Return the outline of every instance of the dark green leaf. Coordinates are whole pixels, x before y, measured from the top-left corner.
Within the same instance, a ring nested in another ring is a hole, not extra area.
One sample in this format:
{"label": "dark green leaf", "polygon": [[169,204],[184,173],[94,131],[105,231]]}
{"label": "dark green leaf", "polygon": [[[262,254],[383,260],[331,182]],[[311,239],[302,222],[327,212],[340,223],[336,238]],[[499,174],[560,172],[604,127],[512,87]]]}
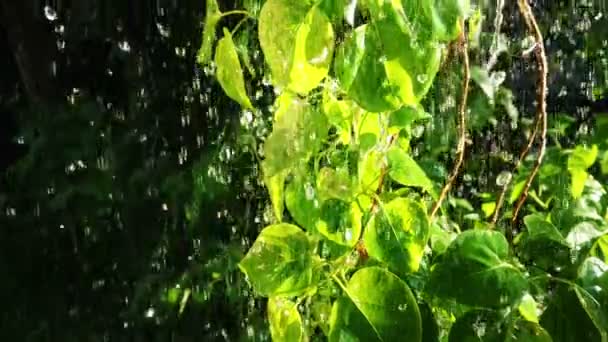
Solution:
{"label": "dark green leaf", "polygon": [[408,286],[394,274],[378,267],[367,267],[356,272],[351,278],[345,290],[345,297],[341,297],[334,303],[330,320],[331,329],[328,341],[403,341],[420,342],[422,337],[421,317],[414,297]]}
{"label": "dark green leaf", "polygon": [[362,214],[358,206],[354,203],[344,201],[335,199],[330,199],[323,202],[320,212],[320,218],[317,222],[316,226],[316,230],[330,240],[341,245],[354,246],[357,242],[361,232],[361,220]]}
{"label": "dark green leaf", "polygon": [[454,299],[460,303],[473,306],[496,307],[505,306],[513,303],[519,299],[527,287],[527,282],[521,271],[508,261],[509,253],[509,247],[508,243],[502,234],[496,231],[470,230],[462,233],[455,239],[444,254],[442,260],[433,266],[429,287],[430,291],[440,297]]}
{"label": "dark green leaf", "polygon": [[448,340],[450,342],[493,342],[504,341],[505,334],[501,327],[502,323],[497,312],[480,310],[474,310],[468,312],[457,320],[452,326],[449,333]]}
{"label": "dark green leaf", "polygon": [[577,282],[580,284],[581,288],[576,287],[576,292],[580,300],[583,307],[589,315],[602,335],[608,336],[608,264],[601,260],[595,257],[589,257],[583,263],[579,269]]}

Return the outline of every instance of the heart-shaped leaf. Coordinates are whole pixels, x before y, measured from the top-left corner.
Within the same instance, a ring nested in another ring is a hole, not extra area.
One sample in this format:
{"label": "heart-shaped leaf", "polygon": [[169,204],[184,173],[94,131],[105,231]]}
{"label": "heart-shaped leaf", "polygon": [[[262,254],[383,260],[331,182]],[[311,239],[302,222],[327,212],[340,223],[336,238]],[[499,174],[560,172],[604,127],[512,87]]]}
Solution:
{"label": "heart-shaped leaf", "polygon": [[329,341],[402,341],[421,342],[422,330],[420,313],[415,299],[407,284],[395,275],[384,269],[377,267],[368,267],[359,270],[352,276],[345,289],[345,296],[340,298],[334,303],[330,319],[330,327]]}

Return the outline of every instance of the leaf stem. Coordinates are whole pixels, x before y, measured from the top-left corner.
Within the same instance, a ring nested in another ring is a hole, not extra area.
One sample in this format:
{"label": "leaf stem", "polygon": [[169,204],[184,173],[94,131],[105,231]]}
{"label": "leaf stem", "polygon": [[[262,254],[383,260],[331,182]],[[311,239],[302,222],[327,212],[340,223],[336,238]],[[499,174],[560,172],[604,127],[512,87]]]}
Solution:
{"label": "leaf stem", "polygon": [[534,131],[539,130],[540,136],[540,146],[537,158],[534,167],[528,177],[522,193],[519,198],[513,212],[511,220],[512,228],[509,234],[508,238],[512,239],[513,229],[517,222],[519,213],[526,200],[529,190],[534,179],[539,170],[543,160],[546,148],[547,124],[546,99],[547,89],[547,79],[548,67],[542,34],[530,6],[526,0],[519,0],[518,4],[522,15],[530,32],[534,35],[536,46],[535,52],[538,69],[537,98],[537,126]]}
{"label": "leaf stem", "polygon": [[464,18],[460,21],[461,29],[460,36],[459,38],[461,45],[463,61],[463,69],[464,73],[463,77],[462,94],[459,110],[459,139],[457,147],[458,156],[455,164],[453,167],[452,173],[443,188],[437,201],[434,205],[431,211],[430,217],[433,218],[441,206],[441,204],[446,197],[456,179],[463,164],[466,145],[466,112],[468,96],[470,76],[470,69],[468,53],[468,48]]}

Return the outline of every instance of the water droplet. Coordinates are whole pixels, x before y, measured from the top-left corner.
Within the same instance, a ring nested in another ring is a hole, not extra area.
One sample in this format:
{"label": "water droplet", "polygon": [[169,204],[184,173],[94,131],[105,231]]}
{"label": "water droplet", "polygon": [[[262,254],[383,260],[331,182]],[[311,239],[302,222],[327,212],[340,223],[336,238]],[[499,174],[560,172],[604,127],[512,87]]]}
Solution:
{"label": "water droplet", "polygon": [[51,7],[47,5],[47,6],[44,7],[44,14],[48,21],[54,21],[56,20],[58,16],[56,10]]}
{"label": "water droplet", "polygon": [[305,195],[307,200],[313,200],[315,193],[314,189],[310,183],[307,183],[305,186]]}
{"label": "water droplet", "polygon": [[423,83],[427,82],[428,78],[428,75],[426,74],[418,74],[416,78],[419,83]]}
{"label": "water droplet", "polygon": [[496,180],[496,184],[499,186],[504,186],[510,183],[510,182],[512,178],[512,173],[508,171],[503,171],[497,176]]}
{"label": "water droplet", "polygon": [[406,311],[408,306],[406,305],[408,304],[402,304],[398,305],[398,310],[402,312]]}
{"label": "water droplet", "polygon": [[130,52],[131,48],[129,42],[125,40],[118,43],[118,47],[123,51],[128,52]]}
{"label": "water droplet", "polygon": [[160,35],[166,38],[170,36],[171,32],[170,33],[170,28],[166,26],[161,23],[157,22],[156,25]]}

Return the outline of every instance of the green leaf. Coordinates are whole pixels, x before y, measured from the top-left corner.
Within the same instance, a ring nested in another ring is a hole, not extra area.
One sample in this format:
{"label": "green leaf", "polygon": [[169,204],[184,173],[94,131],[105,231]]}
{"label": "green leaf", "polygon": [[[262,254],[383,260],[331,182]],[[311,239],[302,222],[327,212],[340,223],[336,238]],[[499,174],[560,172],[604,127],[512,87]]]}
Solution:
{"label": "green leaf", "polygon": [[338,100],[331,94],[327,90],[323,94],[323,110],[330,124],[336,127],[339,139],[343,144],[350,144],[352,131],[353,107],[346,101]]}
{"label": "green leaf", "polygon": [[323,200],[332,198],[346,201],[350,201],[353,195],[352,182],[348,170],[343,168],[336,170],[325,167],[319,171],[317,178],[317,188],[319,192],[319,197]]}
{"label": "green leaf", "polygon": [[597,329],[587,313],[580,303],[575,291],[564,285],[557,285],[549,298],[547,307],[541,316],[541,325],[552,337],[555,342],[601,341],[602,340]]}
{"label": "green leaf", "polygon": [[553,224],[547,221],[539,214],[525,216],[524,221],[527,230],[521,235],[520,240],[517,244],[517,248],[522,259],[527,260],[531,260],[537,266],[543,269],[548,270],[557,267],[563,267],[570,264],[570,246],[566,240]]}
{"label": "green leaf", "polygon": [[341,245],[345,245],[351,247],[356,244],[361,233],[361,222],[362,214],[358,206],[354,203],[344,201],[335,199],[330,199],[323,202],[320,212],[320,218],[317,222],[316,227],[317,231],[330,240]]}
{"label": "green leaf", "polygon": [[314,286],[313,255],[314,245],[300,228],[289,224],[276,224],[264,228],[244,258],[239,264],[240,269],[247,275],[250,283],[258,294],[264,296],[294,296],[302,294]]}
{"label": "green leaf", "polygon": [[430,244],[432,249],[434,253],[438,255],[444,253],[453,240],[455,239],[457,235],[456,233],[443,228],[436,222],[431,225],[430,230]]}
{"label": "green leaf", "polygon": [[334,304],[331,315],[329,341],[402,341],[421,342],[422,332],[421,318],[415,298],[406,283],[390,272],[378,267],[368,267],[359,270],[351,278],[345,289],[345,296],[338,299]]}
{"label": "green leaf", "polygon": [[379,186],[382,170],[384,166],[383,155],[374,149],[363,154],[358,163],[358,169],[359,189],[361,193],[370,194],[375,193]]}
{"label": "green leaf", "polygon": [[292,94],[286,92],[276,100],[277,108],[275,115],[275,120],[272,133],[268,136],[264,146],[264,166],[265,176],[270,177],[283,170],[297,166],[299,163],[307,161],[311,154],[318,150],[327,135],[328,127],[327,120],[323,114],[316,111],[305,101]]}
{"label": "green leaf", "polygon": [[309,231],[315,231],[315,226],[320,216],[321,201],[319,199],[312,180],[302,176],[296,178],[287,185],[285,192],[285,202],[288,210],[295,222]]}
{"label": "green leaf", "polygon": [[568,159],[568,171],[570,172],[572,181],[571,186],[571,191],[573,198],[577,199],[582,195],[588,175],[587,170],[590,166],[594,164],[597,158],[598,153],[598,149],[597,145],[593,145],[591,149],[586,148],[582,146],[577,146],[572,152]]}
{"label": "green leaf", "polygon": [[589,243],[594,239],[604,234],[604,231],[597,228],[593,223],[589,222],[581,222],[572,227],[566,236],[566,240],[571,249],[580,250],[584,245]]}
{"label": "green leaf", "polygon": [[536,323],[528,321],[518,321],[514,328],[507,337],[505,341],[508,342],[552,342],[553,340],[549,334],[543,327]]}
{"label": "green leaf", "polygon": [[229,30],[224,27],[224,36],[218,43],[216,48],[215,61],[217,68],[217,78],[225,93],[231,98],[246,108],[252,109],[253,107],[246,93],[242,69],[239,61],[237,52]]}
{"label": "green leaf", "polygon": [[501,326],[501,322],[500,317],[497,312],[493,311],[477,310],[473,310],[458,318],[449,331],[448,342],[491,342],[504,341],[505,334]]}
{"label": "green leaf", "polygon": [[470,7],[470,0],[435,0],[422,2],[427,5],[427,10],[432,20],[434,37],[440,40],[449,41],[457,38],[460,31],[459,22],[460,18],[464,17],[468,14]]}
{"label": "green leaf", "polygon": [[430,224],[424,208],[421,204],[413,200],[404,198],[398,198],[381,207],[381,210],[372,217],[365,228],[363,238],[370,256],[389,265],[392,269],[401,274],[417,271],[430,235]]}
{"label": "green leaf", "polygon": [[204,22],[203,36],[201,46],[198,52],[197,59],[198,63],[202,65],[206,65],[211,59],[212,48],[216,37],[216,26],[218,22],[221,18],[221,13],[218,5],[216,0],[206,0],[206,14]]}
{"label": "green leaf", "polygon": [[512,304],[520,298],[527,287],[527,282],[522,272],[508,261],[509,253],[509,244],[501,233],[495,231],[477,230],[469,230],[460,234],[452,243],[444,254],[440,262],[433,266],[429,286],[429,291],[442,298],[451,298],[462,304],[486,307],[499,307]]}
{"label": "green leaf", "polygon": [[412,157],[400,148],[396,147],[392,147],[388,152],[389,170],[389,176],[397,182],[403,185],[414,187],[419,187],[436,197],[432,182]]}
{"label": "green leaf", "polygon": [[525,294],[522,299],[518,307],[519,312],[524,319],[531,322],[538,323],[539,313],[538,303],[535,300],[530,294]]}
{"label": "green leaf", "polygon": [[369,112],[381,112],[396,109],[402,103],[388,80],[384,66],[382,48],[375,31],[370,25],[363,25],[358,27],[348,35],[337,51],[335,65],[335,74],[340,83],[342,89],[360,106]]}
{"label": "green leaf", "polygon": [[334,44],[334,34],[332,26],[326,15],[316,6],[311,7],[307,1],[269,0],[264,5],[260,14],[258,27],[260,43],[265,59],[270,67],[274,84],[281,88],[286,87],[300,94],[304,95],[317,86],[327,75],[333,54]]}
{"label": "green leaf", "polygon": [[305,338],[301,318],[296,304],[284,298],[278,297],[271,297],[268,301],[267,309],[271,335],[273,341],[280,342],[294,342],[305,341]]}
{"label": "green leaf", "polygon": [[442,50],[441,46],[435,41],[419,37],[408,20],[405,13],[410,14],[402,6],[400,1],[371,0],[369,5],[373,23],[382,44],[384,64],[387,77],[402,103],[408,105],[416,105],[427,93],[439,69]]}
{"label": "green leaf", "polygon": [[579,268],[577,282],[581,287],[576,289],[577,295],[583,307],[589,315],[602,335],[608,336],[608,264],[601,260],[595,257],[588,257]]}
{"label": "green leaf", "polygon": [[273,209],[274,215],[278,222],[282,221],[284,206],[284,194],[285,172],[281,172],[269,177],[265,177],[265,183],[269,193]]}
{"label": "green leaf", "polygon": [[398,129],[396,130],[405,129],[409,131],[410,127],[417,121],[427,119],[431,117],[430,114],[426,113],[422,108],[418,108],[410,106],[405,106],[391,113],[389,119],[389,128]]}
{"label": "green leaf", "polygon": [[590,255],[598,258],[604,261],[604,262],[608,262],[608,235],[604,235],[595,242],[592,247],[590,253]]}

